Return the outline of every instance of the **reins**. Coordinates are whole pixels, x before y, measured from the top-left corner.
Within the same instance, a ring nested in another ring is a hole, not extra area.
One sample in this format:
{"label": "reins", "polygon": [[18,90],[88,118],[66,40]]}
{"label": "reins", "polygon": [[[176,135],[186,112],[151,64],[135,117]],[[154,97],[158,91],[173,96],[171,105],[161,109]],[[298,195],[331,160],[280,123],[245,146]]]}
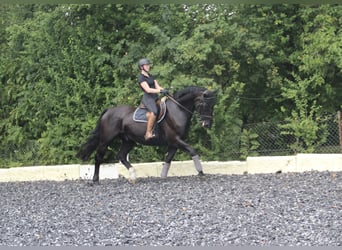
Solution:
{"label": "reins", "polygon": [[171,100],[179,106],[188,112],[193,115],[194,113],[185,107],[176,100],[169,94],[166,94],[167,97],[171,99],[169,100]]}

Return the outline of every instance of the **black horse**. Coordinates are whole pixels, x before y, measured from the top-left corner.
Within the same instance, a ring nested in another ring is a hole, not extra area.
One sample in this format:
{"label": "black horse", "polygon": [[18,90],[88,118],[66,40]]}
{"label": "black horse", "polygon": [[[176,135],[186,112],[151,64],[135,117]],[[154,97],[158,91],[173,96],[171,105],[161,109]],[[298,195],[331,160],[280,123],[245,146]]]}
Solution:
{"label": "black horse", "polygon": [[93,179],[94,184],[99,182],[99,170],[100,166],[104,161],[104,156],[108,147],[114,139],[120,138],[122,142],[121,147],[117,156],[119,161],[129,170],[130,175],[130,179],[133,183],[136,178],[134,168],[127,159],[128,153],[132,150],[136,143],[153,146],[168,145],[168,151],[162,171],[161,177],[166,177],[172,160],[177,150],[180,149],[188,153],[192,158],[199,175],[203,175],[202,167],[198,155],[194,149],[184,141],[190,125],[190,121],[195,111],[199,113],[199,119],[201,126],[206,128],[211,126],[213,118],[213,109],[216,102],[216,91],[210,91],[203,87],[196,87],[192,86],[176,92],[173,97],[169,95],[166,101],[167,112],[164,118],[158,125],[158,132],[156,137],[147,141],[144,138],[146,127],[146,123],[137,122],[133,120],[133,115],[135,108],[125,105],[120,106],[108,109],[103,112],[99,120],[95,129],[80,150],[77,155],[82,161],[87,161],[93,152],[97,150],[95,157],[95,169]]}

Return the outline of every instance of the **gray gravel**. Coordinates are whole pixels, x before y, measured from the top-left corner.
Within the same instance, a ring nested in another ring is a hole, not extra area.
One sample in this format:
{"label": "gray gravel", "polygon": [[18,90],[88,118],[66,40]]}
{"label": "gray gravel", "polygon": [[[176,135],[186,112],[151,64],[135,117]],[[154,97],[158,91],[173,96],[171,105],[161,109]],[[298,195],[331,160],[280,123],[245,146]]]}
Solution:
{"label": "gray gravel", "polygon": [[58,182],[53,181],[0,183],[1,203],[0,228],[0,245],[13,246],[92,246],[96,245],[105,246],[130,245],[149,246],[167,245],[174,246],[342,246],[342,172],[307,172],[303,173],[245,175],[216,175],[159,178],[140,178],[134,186],[124,179],[100,180],[101,184],[93,186],[87,181],[81,180]]}

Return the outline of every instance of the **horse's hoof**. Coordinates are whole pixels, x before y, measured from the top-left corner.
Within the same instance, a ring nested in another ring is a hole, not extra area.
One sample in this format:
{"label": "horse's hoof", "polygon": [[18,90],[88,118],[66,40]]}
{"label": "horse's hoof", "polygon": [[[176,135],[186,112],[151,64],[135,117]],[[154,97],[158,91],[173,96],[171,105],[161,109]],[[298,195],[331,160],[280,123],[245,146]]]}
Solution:
{"label": "horse's hoof", "polygon": [[99,185],[99,181],[95,182],[94,181],[90,182],[87,182],[87,185],[91,187],[98,185]]}
{"label": "horse's hoof", "polygon": [[129,182],[134,185],[136,184],[136,179],[129,179]]}
{"label": "horse's hoof", "polygon": [[100,184],[99,180],[93,180],[94,181],[90,184],[93,185],[91,186],[98,185]]}
{"label": "horse's hoof", "polygon": [[206,175],[202,172],[204,171],[199,171],[198,174],[198,176],[204,176]]}

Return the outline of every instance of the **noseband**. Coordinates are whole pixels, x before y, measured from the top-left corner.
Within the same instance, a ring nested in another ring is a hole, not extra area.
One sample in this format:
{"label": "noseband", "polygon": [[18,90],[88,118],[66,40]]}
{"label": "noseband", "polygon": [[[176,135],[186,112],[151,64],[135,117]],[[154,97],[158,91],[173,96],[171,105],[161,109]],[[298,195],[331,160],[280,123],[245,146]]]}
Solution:
{"label": "noseband", "polygon": [[212,119],[211,118],[214,116],[206,115],[202,115],[200,114],[201,119],[203,117]]}

